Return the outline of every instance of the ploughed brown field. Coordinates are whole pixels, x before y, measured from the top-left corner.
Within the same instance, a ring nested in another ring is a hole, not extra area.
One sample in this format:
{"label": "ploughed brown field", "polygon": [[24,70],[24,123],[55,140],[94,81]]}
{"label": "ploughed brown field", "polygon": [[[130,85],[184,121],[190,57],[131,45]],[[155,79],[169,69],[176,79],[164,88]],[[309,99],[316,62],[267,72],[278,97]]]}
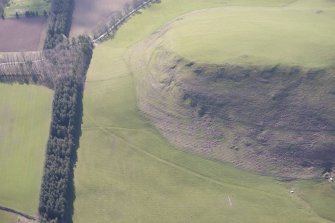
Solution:
{"label": "ploughed brown field", "polygon": [[76,36],[84,33],[88,33],[92,31],[98,24],[103,23],[107,20],[108,16],[110,16],[113,11],[121,10],[126,3],[131,3],[133,0],[93,0],[95,1],[89,0],[75,0],[75,6],[73,15],[72,26],[70,36]]}
{"label": "ploughed brown field", "polygon": [[28,18],[12,19],[0,20],[0,52],[7,52],[28,51],[32,51],[37,50],[43,47],[44,37],[47,23],[47,19],[43,17],[36,18]]}

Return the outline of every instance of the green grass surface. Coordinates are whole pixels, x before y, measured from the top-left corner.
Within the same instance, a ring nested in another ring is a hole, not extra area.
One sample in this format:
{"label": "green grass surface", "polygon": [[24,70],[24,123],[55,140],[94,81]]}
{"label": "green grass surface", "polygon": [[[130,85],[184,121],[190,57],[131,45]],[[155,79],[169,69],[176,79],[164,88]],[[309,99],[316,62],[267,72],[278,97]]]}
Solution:
{"label": "green grass surface", "polygon": [[[75,176],[76,195],[74,223],[105,222],[198,222],[284,222],[328,222],[316,214],[318,204],[312,206],[295,194],[289,194],[291,185],[279,182],[271,178],[258,176],[232,167],[182,152],[169,145],[139,112],[136,106],[136,93],[135,78],[129,70],[127,53],[131,47],[179,15],[198,9],[238,4],[239,5],[248,4],[250,1],[232,1],[228,3],[215,0],[164,0],[161,4],[153,6],[129,21],[119,30],[115,38],[97,47],[89,70],[84,96],[84,117],[83,132],[78,153],[78,161]],[[291,1],[252,1],[253,4],[282,5]],[[321,202],[325,197],[321,192],[315,196]],[[328,212],[327,218],[335,220],[334,216]],[[306,193],[302,189],[301,196]],[[315,185],[322,190],[322,186]]]}
{"label": "green grass surface", "polygon": [[[306,147],[306,140],[310,140],[314,136],[306,134],[306,129],[310,128],[315,130],[316,117],[330,117],[325,123],[332,126],[335,109],[326,114],[325,109],[335,108],[334,97],[328,95],[332,90],[335,83],[334,72],[330,72],[327,78],[314,72],[312,82],[305,81],[307,71],[312,73],[314,69],[306,69],[306,67],[326,67],[335,65],[335,59],[326,61],[327,55],[334,56],[335,45],[330,44],[333,40],[329,32],[335,32],[330,26],[333,22],[327,15],[324,22],[315,20],[308,22],[313,25],[309,30],[306,25],[292,15],[302,13],[307,21],[307,14],[318,15],[312,11],[318,8],[326,13],[332,8],[323,1],[319,1],[319,6],[297,3],[284,7],[232,6],[198,10],[180,16],[163,26],[151,35],[129,50],[129,65],[140,81],[137,86],[140,110],[144,111],[167,138],[178,146],[191,151],[196,151],[205,156],[229,162],[237,163],[241,166],[276,175],[304,178],[319,176],[323,166],[314,165],[315,169],[301,167],[301,162],[308,156],[312,164],[316,155],[309,155],[311,150]],[[289,143],[295,151],[304,150],[305,156],[291,160],[292,154],[278,158],[278,148],[284,148]],[[261,144],[252,132],[262,132],[267,127],[271,132]],[[214,121],[206,127],[208,119],[193,116],[202,110]],[[271,75],[266,77],[267,83],[257,81],[264,77],[264,71],[274,68]],[[307,118],[312,108],[320,112]],[[313,147],[315,154],[321,154],[321,148]],[[321,27],[317,23],[324,25],[324,29],[318,29],[317,35],[313,30]],[[295,75],[289,75],[291,69],[299,70]],[[274,32],[274,19],[277,23],[278,33]],[[245,70],[241,71],[235,64],[242,64]],[[246,49],[252,52],[249,56],[242,53]],[[294,131],[287,131],[295,125],[299,125]],[[305,139],[299,143],[296,139],[301,136]],[[279,132],[276,126],[280,124],[283,128]],[[304,68],[298,69],[292,65],[304,66]],[[326,145],[325,140],[326,136],[319,139]],[[227,124],[227,119],[231,120],[233,125]],[[241,53],[246,57],[233,56]],[[319,134],[328,134],[320,129]],[[286,95],[278,98],[272,95]],[[328,37],[322,41],[322,36]],[[333,142],[335,137],[328,141]],[[330,133],[330,138],[335,135]],[[295,28],[290,27],[294,23]],[[249,74],[242,78],[243,74]],[[202,122],[202,126],[196,123]],[[248,141],[247,147],[244,142]],[[235,147],[239,150],[230,149]],[[301,36],[296,38],[291,36]]]}
{"label": "green grass surface", "polygon": [[51,111],[52,91],[42,87],[34,86],[0,84],[0,205],[20,210],[33,215],[37,213],[40,185],[42,177],[45,151],[49,130]]}
{"label": "green grass surface", "polygon": [[296,184],[297,192],[302,198],[310,204],[312,208],[316,210],[319,214],[321,216],[328,219],[332,219],[334,222],[335,216],[334,208],[335,192],[335,184],[322,181],[323,182],[317,181],[302,181]]}
{"label": "green grass surface", "polygon": [[17,221],[16,222],[17,218],[13,215],[9,214],[5,212],[0,211],[0,223],[16,223]]}
{"label": "green grass surface", "polygon": [[176,53],[191,60],[209,63],[223,63],[249,65],[274,65],[278,64],[289,65],[293,65],[305,67],[322,67],[335,66],[335,42],[334,36],[335,32],[335,2],[331,5],[326,4],[322,1],[317,1],[321,4],[307,6],[303,4],[295,4],[291,6],[284,7],[228,7],[199,11],[183,16],[183,20],[178,20],[172,24],[167,32],[160,40],[163,46]]}
{"label": "green grass surface", "polygon": [[27,11],[31,11],[38,12],[40,16],[42,16],[44,10],[49,11],[50,9],[51,1],[49,0],[10,0],[8,5],[9,6],[5,7],[5,12],[6,16],[14,16],[17,11],[20,14],[24,14],[26,10]]}

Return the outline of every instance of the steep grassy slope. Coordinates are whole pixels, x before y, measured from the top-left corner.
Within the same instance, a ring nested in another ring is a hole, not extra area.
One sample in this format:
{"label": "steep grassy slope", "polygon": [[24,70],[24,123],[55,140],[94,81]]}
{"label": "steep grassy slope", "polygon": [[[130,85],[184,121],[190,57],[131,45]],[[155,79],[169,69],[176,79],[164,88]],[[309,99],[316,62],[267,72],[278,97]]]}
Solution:
{"label": "steep grassy slope", "polygon": [[335,75],[334,67],[335,61],[333,32],[335,3],[331,4],[326,1],[319,1],[319,5],[312,5],[301,2],[284,7],[226,7],[196,11],[179,17],[168,23],[130,51],[129,56],[133,72],[139,80],[138,91],[140,108],[149,116],[164,135],[173,143],[181,147],[212,158],[230,162],[242,167],[268,173],[285,176],[306,178],[320,175],[324,169],[330,169],[335,162],[334,137],[335,123],[335,97],[334,93]]}
{"label": "steep grassy slope", "polygon": [[[129,49],[135,44],[147,37],[160,27],[175,17],[193,10],[227,5],[221,1],[180,0],[166,0],[138,15],[121,28],[114,39],[97,47],[89,70],[84,97],[84,122],[80,148],[78,152],[78,163],[75,175],[76,197],[74,223],[94,222],[223,222],[329,222],[316,214],[317,203],[314,210],[296,194],[291,195],[289,191],[295,184],[286,184],[267,177],[263,177],[242,171],[225,164],[215,162],[177,150],[159,135],[147,119],[143,118],[137,107],[136,80],[129,67]],[[281,5],[290,1],[252,1],[256,3]],[[326,218],[335,220],[335,216],[331,211],[327,211]],[[248,1],[233,1],[229,4],[248,4]],[[324,195],[318,194],[316,199],[322,200]],[[299,190],[299,194],[305,195],[305,190]]]}
{"label": "steep grassy slope", "polygon": [[20,210],[28,213],[32,215],[36,214],[40,187],[43,170],[43,166],[45,151],[45,147],[48,136],[50,122],[52,94],[50,90],[40,87],[35,86],[9,85],[0,84],[0,183],[0,204],[4,206]]}

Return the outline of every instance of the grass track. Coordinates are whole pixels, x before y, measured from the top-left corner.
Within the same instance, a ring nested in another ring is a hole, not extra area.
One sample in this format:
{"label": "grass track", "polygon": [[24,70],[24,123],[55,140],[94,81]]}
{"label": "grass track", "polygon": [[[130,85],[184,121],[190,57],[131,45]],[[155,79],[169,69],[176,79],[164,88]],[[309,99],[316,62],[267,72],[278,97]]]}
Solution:
{"label": "grass track", "polygon": [[[282,183],[270,178],[259,176],[231,167],[178,151],[168,144],[150,124],[137,110],[134,78],[127,68],[127,52],[129,48],[177,16],[198,9],[223,6],[223,1],[177,0],[166,0],[159,5],[155,5],[129,21],[119,31],[114,39],[97,47],[89,70],[84,99],[84,123],[75,176],[76,193],[74,221],[78,223],[99,222],[213,222],[282,222],[328,222],[315,214],[316,206],[311,205],[299,197],[288,193],[291,185]],[[254,4],[281,5],[290,3],[293,1],[254,1]],[[230,1],[234,5],[248,4],[248,1]],[[335,220],[335,214],[328,212],[327,218]],[[318,200],[324,199],[323,195],[317,195]],[[304,196],[305,190],[301,189],[300,194]]]}
{"label": "grass track", "polygon": [[34,86],[28,86],[15,84],[11,85],[0,84],[0,183],[0,204],[4,206],[16,209],[30,214],[35,215],[37,211],[39,192],[43,169],[46,142],[48,137],[51,113],[52,91],[42,87]]}

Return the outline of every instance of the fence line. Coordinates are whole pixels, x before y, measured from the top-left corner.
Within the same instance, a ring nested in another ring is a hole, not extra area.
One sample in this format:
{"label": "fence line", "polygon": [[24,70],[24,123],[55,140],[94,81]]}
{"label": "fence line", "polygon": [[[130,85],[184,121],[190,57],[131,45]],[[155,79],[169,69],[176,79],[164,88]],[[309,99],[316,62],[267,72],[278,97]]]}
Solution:
{"label": "fence line", "polygon": [[125,15],[121,18],[113,25],[106,31],[98,37],[92,40],[93,43],[97,43],[99,42],[108,36],[109,36],[110,33],[114,31],[127,19],[146,6],[152,2],[156,1],[154,0],[148,0],[144,2],[139,6],[129,12],[129,13]]}

